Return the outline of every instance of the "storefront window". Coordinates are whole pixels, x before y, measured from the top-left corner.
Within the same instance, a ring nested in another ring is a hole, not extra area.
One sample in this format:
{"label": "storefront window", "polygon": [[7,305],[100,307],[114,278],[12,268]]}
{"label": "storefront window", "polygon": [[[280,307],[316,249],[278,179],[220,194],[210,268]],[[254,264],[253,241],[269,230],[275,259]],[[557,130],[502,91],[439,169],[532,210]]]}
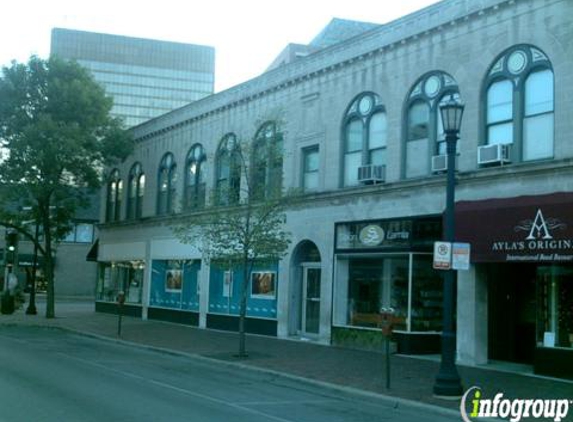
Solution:
{"label": "storefront window", "polygon": [[150,306],[155,307],[177,309],[195,311],[199,311],[199,301],[200,293],[199,289],[198,276],[201,266],[201,260],[153,260],[150,291]]}
{"label": "storefront window", "polygon": [[537,269],[537,276],[538,302],[541,306],[538,306],[538,345],[544,347],[558,347],[573,348],[573,268],[562,266],[554,265],[552,266],[544,266]]}
{"label": "storefront window", "polygon": [[[433,269],[431,256],[422,254],[389,254],[381,255],[339,258],[337,262],[337,292],[335,298],[335,306],[334,319],[335,325],[369,328],[379,328],[381,321],[380,313],[385,308],[391,308],[394,312],[394,329],[406,331],[439,331],[441,327],[442,308],[441,297],[441,284],[439,274]],[[411,325],[408,319],[411,314]]]}
{"label": "storefront window", "polygon": [[244,275],[242,267],[232,267],[219,262],[213,262],[210,268],[209,301],[209,314],[239,315],[240,305],[244,287],[246,287],[247,304],[246,315],[250,317],[273,319],[277,319],[277,297],[279,276],[277,263],[273,264],[267,264],[255,265],[249,276],[249,280],[246,286],[243,283]]}
{"label": "storefront window", "polygon": [[137,260],[133,261],[127,261],[107,263],[101,263],[99,269],[99,275],[96,299],[100,301],[112,302],[116,302],[118,294],[121,290],[125,293],[126,303],[137,304],[141,304],[143,281],[143,275],[145,266],[144,261]]}
{"label": "storefront window", "polygon": [[440,273],[432,268],[432,256],[428,255],[413,255],[413,261],[412,282],[411,305],[411,331],[441,331],[442,327],[442,311],[443,307],[442,298],[442,294],[443,288]]}

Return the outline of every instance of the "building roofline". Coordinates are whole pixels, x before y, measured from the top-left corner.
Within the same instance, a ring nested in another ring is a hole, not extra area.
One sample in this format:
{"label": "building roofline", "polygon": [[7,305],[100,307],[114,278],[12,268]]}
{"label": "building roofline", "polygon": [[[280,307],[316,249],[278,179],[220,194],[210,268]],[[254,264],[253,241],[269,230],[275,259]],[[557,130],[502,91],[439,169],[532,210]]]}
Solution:
{"label": "building roofline", "polygon": [[[374,55],[383,53],[396,46],[401,46],[425,36],[444,30],[459,21],[482,16],[489,10],[496,11],[503,5],[511,6],[520,0],[443,0],[344,41],[320,50],[301,59],[269,71],[235,86],[209,96],[150,120],[132,128],[135,140],[143,140],[226,110],[249,102],[272,92],[278,91],[317,76]],[[157,129],[158,123],[163,128]]]}

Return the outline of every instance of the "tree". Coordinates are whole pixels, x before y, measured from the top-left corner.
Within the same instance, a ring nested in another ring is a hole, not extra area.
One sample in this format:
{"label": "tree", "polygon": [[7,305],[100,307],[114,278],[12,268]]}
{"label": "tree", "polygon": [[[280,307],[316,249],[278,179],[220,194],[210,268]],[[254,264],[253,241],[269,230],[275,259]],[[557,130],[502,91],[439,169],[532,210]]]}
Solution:
{"label": "tree", "polygon": [[[37,244],[39,252],[44,256],[44,270],[47,283],[47,299],[46,318],[55,318],[54,281],[54,263],[53,256],[57,243],[69,232],[71,220],[77,208],[87,205],[87,195],[99,187],[104,167],[124,158],[132,151],[133,143],[129,133],[124,130],[120,120],[109,116],[113,101],[95,81],[88,71],[76,63],[52,57],[46,60],[32,56],[27,63],[12,62],[11,66],[3,68],[0,80],[0,145],[3,152],[0,164],[0,184],[6,193],[0,200],[0,218],[5,226],[12,227]],[[39,224],[43,240],[37,240],[26,227],[30,219]],[[25,216],[19,211],[23,205],[30,210]]]}
{"label": "tree", "polygon": [[[181,217],[171,226],[175,236],[184,243],[192,244],[199,249],[207,260],[215,265],[228,265],[242,269],[243,279],[240,291],[239,314],[239,357],[247,357],[246,347],[245,324],[249,281],[255,264],[275,263],[284,256],[290,242],[290,233],[283,228],[286,221],[284,209],[294,201],[294,193],[282,195],[279,181],[264,179],[263,184],[276,188],[261,194],[261,178],[265,179],[262,170],[261,161],[266,161],[266,165],[272,167],[276,162],[276,157],[283,152],[274,147],[266,148],[266,160],[255,151],[255,143],[247,145],[234,141],[230,155],[236,159],[227,157],[226,164],[230,166],[226,171],[228,177],[224,183],[216,187],[211,200],[204,210]],[[271,177],[278,177],[276,173],[270,172]],[[237,177],[233,181],[233,173]],[[247,161],[247,155],[252,159]]]}

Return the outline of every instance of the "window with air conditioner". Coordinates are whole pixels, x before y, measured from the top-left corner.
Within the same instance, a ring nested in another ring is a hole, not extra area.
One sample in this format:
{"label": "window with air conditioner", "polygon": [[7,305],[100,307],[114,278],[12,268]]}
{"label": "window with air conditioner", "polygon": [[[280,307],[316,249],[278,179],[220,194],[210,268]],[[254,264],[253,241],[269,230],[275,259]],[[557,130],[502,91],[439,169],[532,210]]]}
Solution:
{"label": "window with air conditioner", "polygon": [[449,74],[434,71],[426,74],[419,79],[413,87],[410,92],[406,109],[405,124],[404,170],[403,177],[408,178],[417,178],[427,176],[430,172],[435,173],[447,170],[446,143],[439,108],[440,104],[452,97],[459,100],[459,91],[456,81]]}
{"label": "window with air conditioner", "polygon": [[[529,161],[552,158],[554,153],[554,79],[550,61],[542,51],[532,45],[518,45],[507,50],[494,61],[486,79],[485,103],[486,143],[478,148],[478,164],[483,165],[495,162],[499,163]],[[488,160],[489,154],[497,156],[497,160]],[[491,150],[483,147],[491,146]]]}
{"label": "window with air conditioner", "polygon": [[386,160],[387,132],[387,123],[385,109],[378,94],[366,92],[356,97],[347,110],[343,123],[343,155],[342,186],[352,186],[367,183],[374,181],[379,182],[384,180]]}

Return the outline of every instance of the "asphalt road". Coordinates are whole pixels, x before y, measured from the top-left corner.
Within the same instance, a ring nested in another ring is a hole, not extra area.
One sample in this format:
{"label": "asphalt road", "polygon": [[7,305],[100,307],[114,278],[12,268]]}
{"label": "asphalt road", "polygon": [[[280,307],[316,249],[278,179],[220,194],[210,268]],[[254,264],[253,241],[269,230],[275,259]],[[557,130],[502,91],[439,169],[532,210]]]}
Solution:
{"label": "asphalt road", "polygon": [[0,422],[89,422],[93,421],[214,422],[376,422],[380,421],[421,422],[460,421],[459,417],[445,416],[432,410],[334,390],[274,375],[232,366],[152,351],[81,336],[55,329],[16,327],[0,327]]}

